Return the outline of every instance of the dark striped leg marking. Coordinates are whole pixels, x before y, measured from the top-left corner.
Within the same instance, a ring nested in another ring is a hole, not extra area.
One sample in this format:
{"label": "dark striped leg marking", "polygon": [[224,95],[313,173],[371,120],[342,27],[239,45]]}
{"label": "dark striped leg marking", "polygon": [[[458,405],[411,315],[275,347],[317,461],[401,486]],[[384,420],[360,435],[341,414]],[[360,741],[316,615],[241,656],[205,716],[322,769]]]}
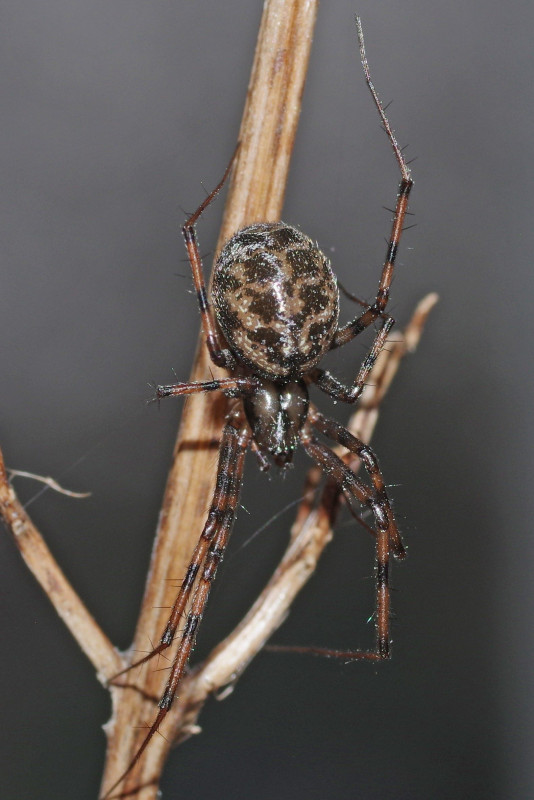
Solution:
{"label": "dark striped leg marking", "polygon": [[166,647],[172,642],[184,610],[196,581],[190,608],[178,648],[163,695],[159,703],[159,711],[134,757],[124,772],[109,789],[102,799],[110,798],[113,792],[136,765],[170,709],[195,643],[196,633],[208,599],[210,589],[227,544],[235,517],[242,477],[245,455],[251,436],[248,427],[238,420],[242,427],[237,428],[231,423],[226,424],[221,445],[215,491],[207,521],[188,568],[185,579],[172,610],[161,644],[150,654],[137,664],[143,663]]}
{"label": "dark striped leg marking", "polygon": [[168,648],[174,640],[178,627],[181,623],[187,605],[198,574],[204,562],[209,545],[217,533],[223,519],[229,491],[231,470],[236,458],[236,442],[235,429],[229,424],[224,430],[219,451],[219,459],[215,490],[212,502],[204,528],[195,549],[159,644],[145,656],[132,664],[112,678],[111,683],[125,673],[147,662]]}
{"label": "dark striped leg marking", "polygon": [[388,536],[391,549],[395,556],[401,559],[405,557],[406,552],[400,536],[377,459],[372,448],[354,436],[345,428],[338,423],[326,417],[312,407],[308,417],[312,425],[321,433],[359,457],[373,484],[375,501],[383,508],[383,514],[388,520]]}
{"label": "dark striped leg marking", "polygon": [[[385,504],[381,493],[366,487],[335,453],[326,446],[316,440],[307,425],[301,434],[301,440],[305,449],[315,463],[336,483],[340,490],[351,495],[364,505],[370,507],[375,518],[376,528],[376,649],[372,651],[342,651],[316,647],[276,648],[296,652],[309,653],[348,660],[370,660],[374,661],[386,659],[390,657],[389,636],[390,593],[388,580],[390,547],[390,527],[393,517],[390,513],[389,503]],[[369,450],[363,443],[359,442],[363,451],[360,458],[367,458],[369,465],[377,463],[374,457],[369,458]],[[326,423],[325,429],[331,432],[326,434],[338,441],[332,434],[337,432]],[[319,414],[313,423],[321,430],[322,424]]]}

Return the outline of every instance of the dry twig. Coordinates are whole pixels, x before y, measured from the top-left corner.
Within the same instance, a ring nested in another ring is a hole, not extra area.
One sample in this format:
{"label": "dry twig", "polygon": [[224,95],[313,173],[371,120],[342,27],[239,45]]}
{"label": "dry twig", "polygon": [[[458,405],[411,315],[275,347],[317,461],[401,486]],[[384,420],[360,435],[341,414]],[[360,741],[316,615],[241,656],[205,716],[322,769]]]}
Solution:
{"label": "dry twig", "polygon": [[[227,403],[221,394],[200,394],[185,406],[167,484],[138,626],[131,650],[122,656],[109,642],[65,578],[43,540],[19,502],[0,461],[0,513],[28,565],[71,632],[94,665],[102,683],[129,664],[135,651],[144,649],[149,638],[163,630],[173,591],[171,577],[184,574],[212,494],[218,442]],[[236,230],[255,221],[280,219],[291,150],[295,135],[316,13],[317,0],[266,0],[240,135],[240,144],[217,249]],[[311,575],[322,550],[331,537],[331,526],[337,508],[337,493],[328,483],[321,502],[315,510],[308,496],[301,505],[291,535],[289,547],[273,577],[240,625],[183,682],[179,696],[168,716],[164,737],[155,737],[137,767],[125,780],[120,791],[144,800],[156,797],[158,780],[171,742],[195,731],[198,714],[209,694],[234,681],[288,614],[292,600]],[[108,750],[103,786],[110,785],[132,759],[145,732],[137,727],[154,716],[152,697],[160,693],[161,674],[146,668],[128,688],[110,687],[114,712],[107,726]],[[406,350],[414,350],[435,297],[429,296],[419,307],[403,338],[382,354],[372,374],[371,383],[351,423],[361,440],[368,441],[376,422],[378,406]],[[202,380],[214,370],[201,341],[191,379]],[[313,490],[314,471],[308,485]]]}

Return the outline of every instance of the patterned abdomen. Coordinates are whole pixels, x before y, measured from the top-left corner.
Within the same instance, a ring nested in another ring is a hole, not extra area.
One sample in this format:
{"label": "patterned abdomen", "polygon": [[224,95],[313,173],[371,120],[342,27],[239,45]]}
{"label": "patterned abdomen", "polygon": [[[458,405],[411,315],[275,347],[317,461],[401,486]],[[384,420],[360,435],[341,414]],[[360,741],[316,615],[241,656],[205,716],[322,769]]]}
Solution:
{"label": "patterned abdomen", "polygon": [[212,295],[218,322],[233,352],[258,375],[277,380],[296,380],[314,366],[328,350],[337,328],[339,305],[337,282],[328,260],[310,239],[292,226],[278,222],[255,224],[242,229],[226,243],[217,261],[213,280]]}

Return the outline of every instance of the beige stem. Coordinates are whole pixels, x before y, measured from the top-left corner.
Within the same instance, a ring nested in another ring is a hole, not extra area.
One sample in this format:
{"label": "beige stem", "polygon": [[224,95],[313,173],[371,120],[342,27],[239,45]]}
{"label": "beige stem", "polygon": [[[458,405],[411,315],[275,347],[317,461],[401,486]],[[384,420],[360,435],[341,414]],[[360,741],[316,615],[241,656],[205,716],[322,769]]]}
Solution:
{"label": "beige stem", "polygon": [[[163,502],[144,598],[132,650],[122,656],[116,651],[69,584],[9,483],[0,452],[0,514],[27,564],[95,668],[101,682],[113,676],[162,633],[174,598],[176,577],[184,574],[207,513],[215,481],[216,455],[226,409],[225,397],[214,392],[195,396],[185,406]],[[253,221],[280,219],[290,158],[298,120],[318,0],[266,0],[239,139],[240,143],[217,250],[237,230]],[[194,732],[198,715],[209,694],[233,683],[288,614],[292,600],[312,574],[320,554],[331,537],[331,523],[336,511],[337,493],[327,486],[320,505],[315,510],[312,501],[319,476],[317,470],[310,470],[307,493],[292,529],[289,547],[272,578],[240,625],[198,666],[186,677],[160,737],[155,735],[140,762],[118,789],[119,795],[151,800],[157,796],[159,780],[171,742]],[[125,677],[130,688],[112,687],[113,715],[107,727],[108,751],[102,789],[113,783],[131,761],[145,735],[139,727],[154,720],[154,701],[159,697],[166,674],[145,668]],[[427,316],[437,298],[431,294],[420,303],[403,337],[384,349],[371,374],[368,387],[349,426],[360,438],[368,442],[376,423],[379,405],[405,353],[415,350]],[[213,367],[201,338],[191,380],[200,380],[224,374]],[[358,469],[357,460],[351,459],[351,468]]]}
{"label": "beige stem", "polygon": [[[239,138],[240,146],[233,173],[217,250],[236,230],[255,221],[280,219],[290,158],[297,126],[317,7],[316,0],[269,0],[265,4]],[[161,634],[165,626],[168,607],[172,605],[176,576],[184,574],[209,506],[215,482],[216,455],[226,408],[225,397],[211,393],[194,397],[185,406],[162,507],[142,609],[133,647],[143,652]],[[107,727],[108,751],[103,787],[109,786],[126,767],[136,752],[144,732],[136,727],[153,720],[154,706],[138,690],[113,690],[114,714]],[[140,763],[120,788],[124,792],[154,781],[135,795],[141,800],[156,797],[157,784],[169,747],[169,740],[155,735]],[[165,675],[149,668],[134,676],[136,686],[150,696],[159,696]],[[224,374],[214,368],[202,340],[190,380],[204,380]],[[177,699],[162,732],[165,736],[180,712],[180,704]]]}

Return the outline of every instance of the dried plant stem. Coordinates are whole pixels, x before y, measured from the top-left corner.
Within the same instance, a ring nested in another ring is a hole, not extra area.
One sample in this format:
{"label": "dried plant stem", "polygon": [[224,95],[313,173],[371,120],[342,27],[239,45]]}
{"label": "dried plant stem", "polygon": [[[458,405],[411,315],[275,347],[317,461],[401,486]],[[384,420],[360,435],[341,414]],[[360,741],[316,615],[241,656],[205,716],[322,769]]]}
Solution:
{"label": "dried plant stem", "polygon": [[8,479],[2,454],[0,450],[0,514],[6,526],[11,533],[24,561],[47,595],[73,636],[96,669],[99,678],[103,681],[114,673],[122,662],[118,653],[86,608],[64,575],[41,535],[24,509]]}
{"label": "dried plant stem", "polygon": [[[63,575],[42,538],[21,505],[9,482],[0,452],[0,514],[26,562],[69,629],[95,667],[103,683],[136,659],[136,652],[149,649],[151,638],[162,633],[176,591],[175,580],[184,574],[205,519],[215,483],[216,455],[227,403],[220,393],[198,394],[185,406],[165,493],[135,640],[129,652],[121,655],[103,633]],[[240,143],[217,249],[238,229],[255,221],[280,219],[290,157],[296,131],[318,0],[266,0],[239,139]],[[311,575],[321,553],[331,536],[331,526],[337,510],[338,491],[328,482],[318,507],[313,505],[319,472],[310,470],[308,492],[299,509],[286,553],[266,588],[236,630],[215,648],[206,661],[191,671],[180,686],[180,694],[165,721],[164,736],[154,736],[141,761],[120,786],[121,796],[135,796],[139,800],[152,800],[157,796],[159,780],[171,742],[195,732],[198,715],[209,694],[233,683],[288,613],[292,600]],[[164,675],[145,667],[125,679],[123,687],[110,686],[114,714],[107,725],[108,749],[102,789],[113,783],[131,761],[146,733],[142,726],[154,718],[154,699],[160,696]],[[351,422],[352,429],[364,442],[369,440],[378,415],[378,407],[404,354],[416,347],[427,316],[437,297],[429,295],[419,306],[403,337],[386,347],[373,369],[369,385]],[[205,380],[212,372],[218,378],[224,374],[214,368],[201,339],[190,380]]]}
{"label": "dried plant stem", "polygon": [[[280,219],[290,158],[297,126],[317,7],[317,0],[269,0],[265,4],[239,139],[240,143],[217,249],[239,228],[258,220]],[[165,626],[168,608],[173,602],[177,577],[184,574],[207,512],[215,483],[216,455],[226,408],[226,400],[222,395],[207,394],[197,396],[185,406],[163,503],[142,610],[133,646],[135,650],[147,650],[152,637],[160,635]],[[134,690],[113,691],[115,713],[107,728],[108,755],[103,788],[120,775],[135,754],[144,732],[134,727],[151,721],[155,707],[144,697],[160,695],[163,674],[145,668],[134,680],[144,694]],[[136,769],[120,788],[126,792],[146,783],[152,783],[136,795],[141,800],[155,797],[156,787],[153,783],[160,774],[171,740],[168,731],[180,714],[180,703],[177,699],[162,732],[169,740],[156,736]],[[213,372],[217,378],[222,374],[215,370],[201,341],[190,380],[204,380]]]}

